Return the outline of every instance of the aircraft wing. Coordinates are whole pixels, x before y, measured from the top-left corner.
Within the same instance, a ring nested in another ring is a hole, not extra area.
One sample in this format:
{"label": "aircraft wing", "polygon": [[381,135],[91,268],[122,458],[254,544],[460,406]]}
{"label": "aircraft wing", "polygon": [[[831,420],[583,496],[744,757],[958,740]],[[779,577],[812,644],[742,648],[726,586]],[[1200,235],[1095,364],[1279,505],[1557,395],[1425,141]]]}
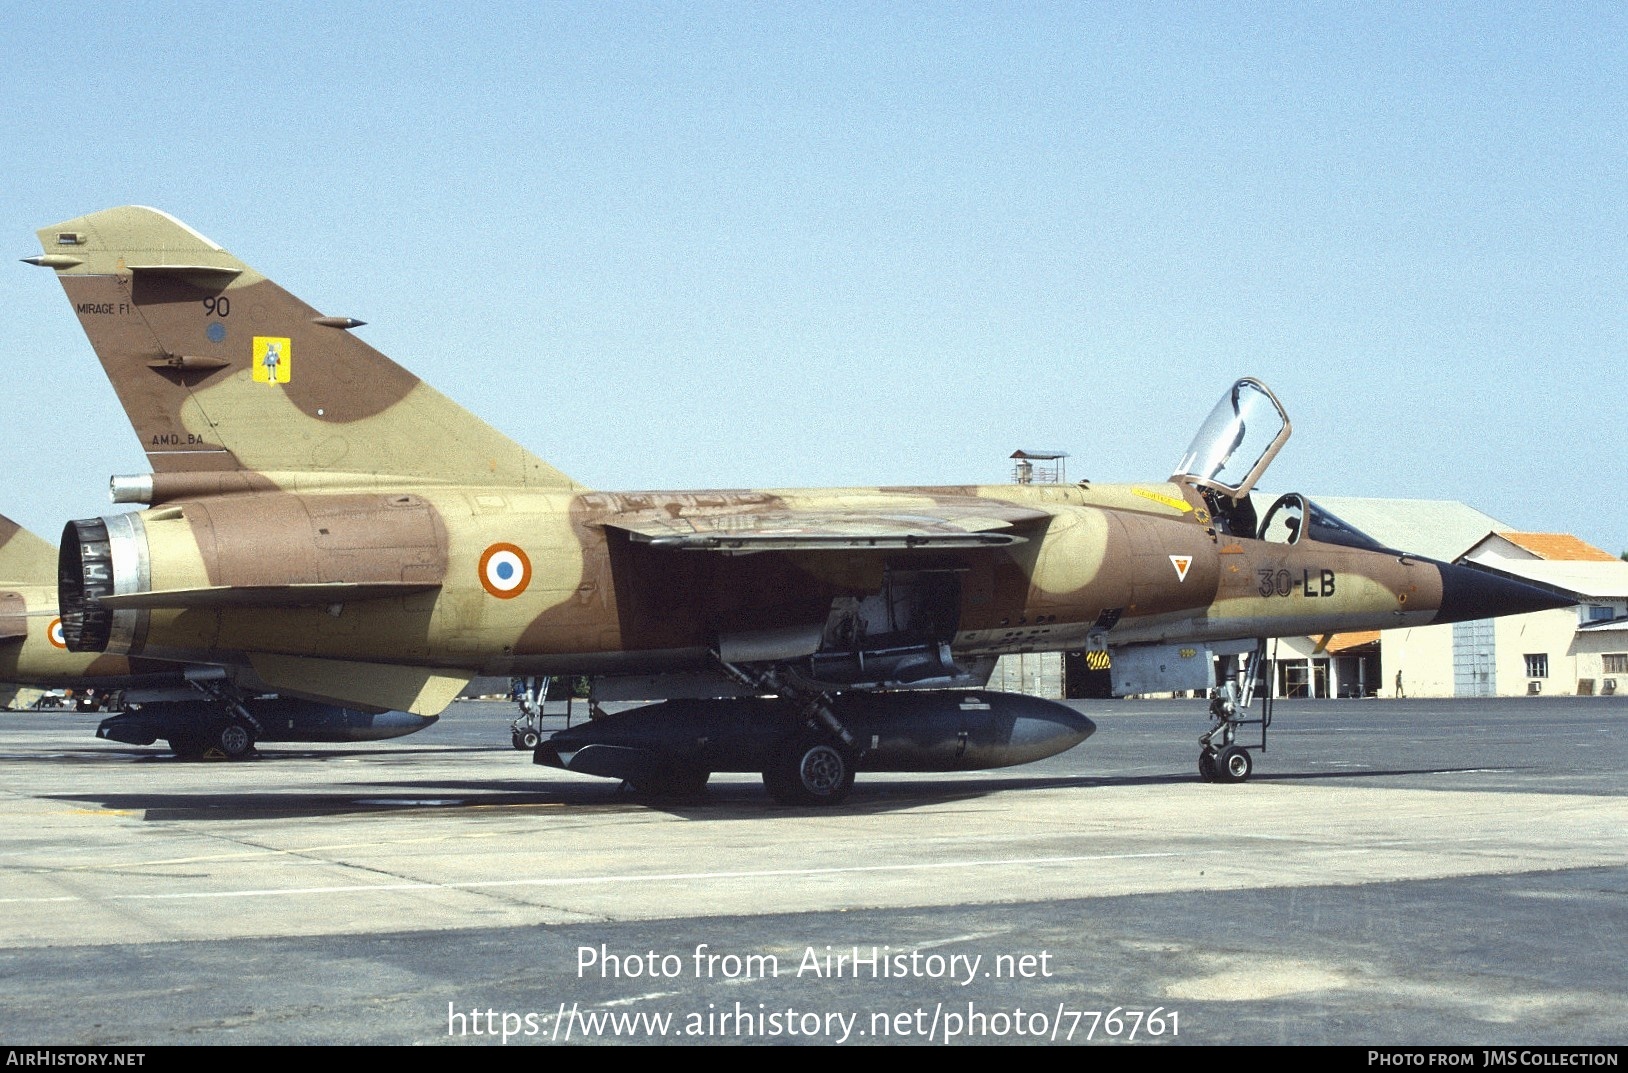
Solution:
{"label": "aircraft wing", "polygon": [[859,505],[829,510],[775,510],[673,515],[641,512],[624,513],[604,522],[606,526],[627,532],[633,540],[655,546],[718,552],[734,555],[765,551],[808,551],[913,548],[968,548],[1005,546],[1024,542],[1029,538],[1013,529],[1019,524],[1046,520],[1048,513],[997,501],[968,497],[960,501],[939,500],[921,510],[871,509]]}
{"label": "aircraft wing", "polygon": [[272,690],[332,702],[408,712],[415,715],[434,716],[443,711],[469,682],[473,675],[468,670],[395,665],[266,653],[249,653],[249,662],[256,676]]}

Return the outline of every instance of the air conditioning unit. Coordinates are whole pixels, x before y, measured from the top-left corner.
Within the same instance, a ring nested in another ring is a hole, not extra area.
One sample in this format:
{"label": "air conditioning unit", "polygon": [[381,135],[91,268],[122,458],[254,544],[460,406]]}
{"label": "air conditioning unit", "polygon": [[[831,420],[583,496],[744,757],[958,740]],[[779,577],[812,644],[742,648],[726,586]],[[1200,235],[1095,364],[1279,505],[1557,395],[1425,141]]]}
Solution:
{"label": "air conditioning unit", "polygon": [[1528,686],[1528,695],[1538,695],[1541,691],[1541,681],[1537,680],[1531,680]]}
{"label": "air conditioning unit", "polygon": [[1617,690],[1617,679],[1613,678],[1607,678],[1603,680],[1601,691],[1602,695],[1614,695]]}

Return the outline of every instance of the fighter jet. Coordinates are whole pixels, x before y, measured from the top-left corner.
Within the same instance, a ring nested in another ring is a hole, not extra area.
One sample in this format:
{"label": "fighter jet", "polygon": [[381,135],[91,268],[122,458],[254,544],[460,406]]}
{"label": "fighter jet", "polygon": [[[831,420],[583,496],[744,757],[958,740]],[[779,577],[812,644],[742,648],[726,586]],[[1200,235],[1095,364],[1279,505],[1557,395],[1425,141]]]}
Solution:
{"label": "fighter jet", "polygon": [[256,742],[337,742],[378,740],[406,735],[434,723],[436,718],[400,712],[370,712],[330,704],[258,694],[231,698],[245,707],[245,713],[228,718],[216,683],[226,677],[222,668],[68,650],[57,610],[57,548],[9,519],[0,515],[0,683],[49,689],[66,688],[119,711],[98,726],[98,737],[143,746],[164,738],[177,755],[195,759],[212,753],[231,760],[252,754]]}
{"label": "fighter jet", "polygon": [[[113,500],[146,509],[69,523],[60,548],[60,596],[66,648],[221,666],[222,718],[244,697],[263,690],[342,705],[438,714],[473,675],[590,675],[597,698],[653,701],[558,733],[537,745],[536,762],[626,780],[648,791],[698,791],[713,771],[757,771],[778,801],[829,805],[848,795],[856,771],[969,769],[1033,761],[1084,741],[1094,725],[1066,705],[984,689],[996,656],[1047,650],[1092,650],[1111,657],[1117,692],[1208,688],[1261,638],[1438,623],[1534,610],[1568,601],[1517,582],[1384,549],[1297,496],[1284,497],[1259,523],[1248,493],[1291,430],[1279,400],[1252,378],[1229,389],[1172,478],[1151,483],[644,492],[590,491],[496,431],[351,334],[361,321],[312,308],[179,220],[145,207],[96,212],[39,231],[44,253],[25,260],[55,271],[150,460],[152,473],[112,478]],[[1253,763],[1237,736],[1247,692],[1234,674],[1218,692],[1198,767],[1209,780],[1242,781]]]}

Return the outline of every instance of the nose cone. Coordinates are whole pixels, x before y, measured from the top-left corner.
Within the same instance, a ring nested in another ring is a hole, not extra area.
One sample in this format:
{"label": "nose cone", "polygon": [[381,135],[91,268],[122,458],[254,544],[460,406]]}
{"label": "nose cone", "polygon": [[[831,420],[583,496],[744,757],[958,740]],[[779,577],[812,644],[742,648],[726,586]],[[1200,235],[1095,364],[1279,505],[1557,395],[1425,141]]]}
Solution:
{"label": "nose cone", "polygon": [[1573,606],[1579,601],[1556,590],[1518,580],[1478,567],[1438,563],[1442,588],[1440,607],[1433,621],[1438,624],[1511,615]]}

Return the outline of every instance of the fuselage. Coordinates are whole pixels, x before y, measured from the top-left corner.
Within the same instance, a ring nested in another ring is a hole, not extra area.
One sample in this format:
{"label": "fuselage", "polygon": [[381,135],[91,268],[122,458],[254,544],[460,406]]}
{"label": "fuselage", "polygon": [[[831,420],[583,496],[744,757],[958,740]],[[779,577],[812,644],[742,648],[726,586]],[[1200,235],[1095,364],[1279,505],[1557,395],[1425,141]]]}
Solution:
{"label": "fuselage", "polygon": [[[416,484],[399,492],[328,487],[306,492],[269,489],[167,502],[133,515],[115,516],[112,563],[118,595],[147,594],[143,605],[116,610],[107,651],[191,662],[232,662],[251,652],[441,667],[477,673],[648,673],[706,665],[723,640],[824,627],[836,601],[874,599],[895,575],[940,577],[946,605],[937,624],[958,658],[1083,647],[1094,634],[1114,643],[1301,634],[1430,622],[1441,588],[1433,565],[1387,553],[1303,541],[1293,545],[1230,536],[1213,524],[1200,493],[1184,484],[1141,484],[608,493]],[[1011,526],[1016,542],[1004,547],[775,550],[739,554],[658,547],[628,531],[642,518],[683,526],[739,524],[755,515],[904,516],[970,500],[1016,505],[1036,510],[1035,520]],[[323,584],[355,587],[300,604],[279,593]],[[231,590],[235,601],[210,601],[207,594]]]}

